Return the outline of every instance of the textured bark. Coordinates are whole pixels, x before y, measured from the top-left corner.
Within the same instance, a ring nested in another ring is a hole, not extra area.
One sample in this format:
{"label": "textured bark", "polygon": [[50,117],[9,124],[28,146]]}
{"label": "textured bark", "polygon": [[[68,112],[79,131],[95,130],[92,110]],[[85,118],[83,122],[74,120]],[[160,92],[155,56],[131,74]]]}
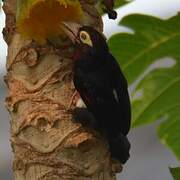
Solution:
{"label": "textured bark", "polygon": [[[6,26],[3,31],[4,37],[8,45],[7,68],[7,75],[4,77],[8,87],[8,95],[6,99],[6,104],[11,116],[11,143],[14,155],[13,167],[14,175],[16,180],[49,180],[53,179],[80,180],[109,180],[116,179],[114,174],[121,170],[121,166],[111,160],[106,141],[98,134],[92,130],[83,127],[78,123],[74,121],[71,111],[68,110],[69,103],[75,90],[72,81],[72,52],[70,47],[66,49],[58,48],[51,43],[42,46],[37,44],[31,40],[23,40],[16,30],[15,20],[16,8],[16,0],[6,0],[4,4],[4,10],[6,14]],[[88,23],[102,30],[102,24],[101,19],[95,8],[95,0],[82,0],[81,4],[85,12]]]}

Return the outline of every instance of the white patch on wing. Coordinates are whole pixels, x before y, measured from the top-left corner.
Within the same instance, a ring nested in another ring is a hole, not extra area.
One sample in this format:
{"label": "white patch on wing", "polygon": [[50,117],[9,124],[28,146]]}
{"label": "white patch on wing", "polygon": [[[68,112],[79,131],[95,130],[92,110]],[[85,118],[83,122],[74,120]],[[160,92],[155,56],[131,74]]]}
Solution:
{"label": "white patch on wing", "polygon": [[119,99],[117,93],[117,92],[114,88],[113,93],[115,98],[119,103]]}
{"label": "white patch on wing", "polygon": [[86,108],[86,106],[82,99],[80,98],[79,98],[76,104],[76,107],[81,108]]}

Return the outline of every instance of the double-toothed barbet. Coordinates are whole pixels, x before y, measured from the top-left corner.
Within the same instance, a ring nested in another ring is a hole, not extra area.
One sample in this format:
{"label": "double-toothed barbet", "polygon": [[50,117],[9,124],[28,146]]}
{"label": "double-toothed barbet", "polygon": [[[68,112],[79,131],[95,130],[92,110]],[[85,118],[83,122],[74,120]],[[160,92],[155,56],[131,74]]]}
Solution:
{"label": "double-toothed barbet", "polygon": [[129,156],[130,144],[126,136],[128,133],[130,128],[131,114],[130,100],[127,88],[127,82],[117,62],[110,52],[107,44],[104,35],[99,32],[92,27],[88,26],[81,26],[75,23],[65,22],[62,25],[65,32],[73,42],[75,45],[75,57],[73,77],[74,84],[76,89],[79,93],[87,108],[93,115],[95,119],[95,124],[98,130],[105,134],[109,144],[109,148],[112,157],[118,160],[122,163],[124,163],[128,160]]}

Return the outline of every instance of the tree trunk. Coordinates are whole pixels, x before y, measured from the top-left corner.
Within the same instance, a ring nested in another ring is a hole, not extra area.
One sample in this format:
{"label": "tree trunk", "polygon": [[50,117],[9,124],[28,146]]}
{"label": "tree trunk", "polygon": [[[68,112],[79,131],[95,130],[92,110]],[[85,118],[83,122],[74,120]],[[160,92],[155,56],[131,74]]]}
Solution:
{"label": "tree trunk", "polygon": [[[3,7],[6,14],[6,26],[3,31],[4,37],[8,45],[7,68],[7,75],[4,77],[8,87],[8,96],[6,99],[6,104],[11,116],[11,143],[14,155],[13,167],[14,175],[16,180],[40,180],[45,179],[49,180],[53,179],[79,180],[115,180],[115,175],[121,168],[120,164],[115,163],[111,160],[106,141],[98,134],[92,130],[83,127],[78,123],[74,121],[72,113],[67,109],[75,90],[72,81],[72,67],[73,63],[71,59],[72,53],[69,48],[65,49],[54,46],[52,42],[41,45],[31,40],[24,40],[17,31],[16,26],[16,0],[6,0]],[[95,0],[80,0],[81,4],[87,18],[91,19],[91,25],[98,26],[102,31],[101,24],[101,19],[95,8]]]}

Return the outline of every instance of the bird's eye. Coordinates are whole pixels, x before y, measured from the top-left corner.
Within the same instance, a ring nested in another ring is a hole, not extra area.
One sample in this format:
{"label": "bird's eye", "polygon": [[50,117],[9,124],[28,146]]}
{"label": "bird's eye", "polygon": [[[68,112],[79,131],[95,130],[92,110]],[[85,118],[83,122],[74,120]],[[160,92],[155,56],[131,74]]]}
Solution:
{"label": "bird's eye", "polygon": [[85,31],[81,31],[79,35],[80,39],[83,44],[86,44],[90,46],[94,46],[93,45],[90,35]]}
{"label": "bird's eye", "polygon": [[86,34],[82,32],[80,35],[81,40],[86,40],[87,39],[87,35]]}

